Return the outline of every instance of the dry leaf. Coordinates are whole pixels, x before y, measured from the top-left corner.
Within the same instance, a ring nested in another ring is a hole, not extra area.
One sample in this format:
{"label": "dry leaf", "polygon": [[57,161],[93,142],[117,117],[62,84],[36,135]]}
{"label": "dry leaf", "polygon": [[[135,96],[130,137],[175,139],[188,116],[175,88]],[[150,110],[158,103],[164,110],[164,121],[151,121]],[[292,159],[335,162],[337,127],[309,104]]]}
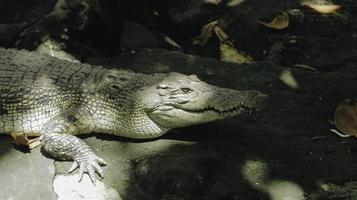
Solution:
{"label": "dry leaf", "polygon": [[251,56],[243,52],[237,50],[232,46],[223,42],[221,42],[220,49],[221,61],[236,63],[240,64],[244,63],[248,63],[249,64],[254,63],[254,61]]}
{"label": "dry leaf", "polygon": [[21,132],[12,132],[11,135],[14,140],[15,144],[19,145],[26,146],[30,149],[32,149],[40,145],[41,144],[40,137],[31,137],[31,139],[25,134]]}
{"label": "dry leaf", "polygon": [[290,70],[289,69],[285,69],[287,70],[284,70],[280,76],[280,80],[288,86],[294,89],[297,89],[299,87],[297,82],[293,76]]}
{"label": "dry leaf", "polygon": [[230,45],[233,46],[233,43],[229,41],[229,37],[219,26],[215,26],[213,29],[214,32],[220,41],[221,43],[223,43],[221,42],[226,43]]}
{"label": "dry leaf", "polygon": [[283,29],[289,26],[289,17],[287,13],[282,11],[280,11],[282,12],[271,21],[267,23],[265,22],[259,21],[259,23],[267,27],[275,29]]}
{"label": "dry leaf", "polygon": [[204,46],[212,36],[213,31],[214,27],[218,24],[218,21],[216,20],[214,21],[213,21],[204,26],[201,30],[201,34],[194,38],[193,41],[193,45],[197,45]]}
{"label": "dry leaf", "polygon": [[254,61],[251,56],[241,51],[239,51],[235,49],[233,44],[229,39],[228,35],[218,26],[215,26],[213,30],[220,41],[220,60],[222,61],[236,63],[241,64],[245,63],[249,64],[254,63]]}
{"label": "dry leaf", "polygon": [[305,4],[304,6],[313,10],[316,12],[323,14],[328,14],[333,13],[340,9],[342,7],[338,5],[325,5],[309,4]]}
{"label": "dry leaf", "polygon": [[334,121],[336,128],[344,134],[357,137],[357,99],[347,99],[341,104],[336,108],[334,115]]}
{"label": "dry leaf", "polygon": [[316,12],[323,14],[327,14],[336,12],[337,10],[341,8],[341,6],[340,5],[336,5],[331,2],[332,1],[322,0],[301,0],[301,5],[302,5],[306,8],[308,8]]}
{"label": "dry leaf", "polygon": [[251,56],[243,52],[239,51],[235,49],[233,43],[229,40],[229,36],[218,26],[218,21],[213,21],[203,27],[201,31],[201,34],[193,39],[193,44],[195,45],[199,45],[204,46],[211,37],[212,37],[212,33],[216,33],[215,34],[220,41],[220,51],[221,61],[223,61],[237,63],[241,64],[242,63],[254,63],[254,61]]}

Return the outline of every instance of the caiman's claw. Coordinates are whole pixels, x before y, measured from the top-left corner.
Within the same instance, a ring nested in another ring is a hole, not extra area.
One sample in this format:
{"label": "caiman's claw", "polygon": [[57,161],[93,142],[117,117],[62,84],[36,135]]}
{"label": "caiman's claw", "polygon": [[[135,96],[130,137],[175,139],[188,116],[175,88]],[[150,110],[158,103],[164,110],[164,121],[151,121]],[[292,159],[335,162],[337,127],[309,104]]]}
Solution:
{"label": "caiman's claw", "polygon": [[107,165],[107,163],[101,158],[97,156],[91,151],[86,151],[88,152],[82,152],[77,156],[75,156],[73,165],[71,167],[68,171],[69,173],[74,171],[75,169],[79,167],[79,183],[82,179],[84,173],[87,173],[94,185],[96,183],[95,172],[102,178],[103,178],[104,174],[102,169],[100,165]]}

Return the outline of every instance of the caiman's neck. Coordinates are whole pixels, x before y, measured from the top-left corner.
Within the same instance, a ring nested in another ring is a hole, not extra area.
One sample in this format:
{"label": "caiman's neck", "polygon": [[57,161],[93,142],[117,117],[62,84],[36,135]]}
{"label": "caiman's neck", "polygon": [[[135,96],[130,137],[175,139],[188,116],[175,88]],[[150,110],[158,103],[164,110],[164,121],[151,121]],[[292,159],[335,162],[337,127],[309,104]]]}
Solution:
{"label": "caiman's neck", "polygon": [[123,133],[126,137],[133,138],[155,138],[160,136],[166,133],[169,129],[162,127],[159,126],[149,118],[146,114],[147,113],[143,113],[135,116],[130,116],[129,119],[123,119],[125,120],[121,122],[123,123],[118,127],[117,132],[118,135],[123,135]]}
{"label": "caiman's neck", "polygon": [[161,127],[151,120],[144,111],[115,110],[111,110],[105,109],[105,111],[96,111],[92,113],[91,121],[95,124],[95,128],[94,132],[111,134],[131,138],[141,139],[148,138],[153,138],[158,137],[166,133],[170,129],[163,127]]}

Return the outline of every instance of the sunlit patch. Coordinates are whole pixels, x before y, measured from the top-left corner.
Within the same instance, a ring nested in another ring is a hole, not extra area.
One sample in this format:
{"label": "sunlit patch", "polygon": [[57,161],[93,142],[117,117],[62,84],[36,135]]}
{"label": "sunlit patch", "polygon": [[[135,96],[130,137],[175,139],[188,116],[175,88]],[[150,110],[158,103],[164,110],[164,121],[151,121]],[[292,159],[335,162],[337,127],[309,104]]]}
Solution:
{"label": "sunlit patch", "polygon": [[267,178],[267,165],[264,163],[260,161],[256,161],[248,160],[243,166],[241,170],[242,173],[245,179],[255,188],[263,191],[266,186]]}
{"label": "sunlit patch", "polygon": [[305,199],[303,190],[302,189],[299,185],[290,181],[276,181],[276,180],[270,182],[266,190],[272,200],[301,200]]}
{"label": "sunlit patch", "polygon": [[274,180],[269,177],[267,164],[261,161],[254,161],[248,160],[243,166],[241,171],[244,177],[255,189],[259,190],[268,194],[271,200],[305,200],[304,193],[301,187],[297,184],[291,181],[281,180]]}
{"label": "sunlit patch", "polygon": [[297,89],[299,87],[298,83],[289,69],[284,70],[281,74],[280,77],[279,77],[282,82],[288,86],[294,89]]}
{"label": "sunlit patch", "polygon": [[281,11],[281,12],[268,22],[263,21],[259,21],[259,23],[267,27],[275,29],[284,29],[288,27],[289,25],[289,16],[287,12]]}
{"label": "sunlit patch", "polygon": [[116,200],[121,200],[121,199],[118,193],[114,188],[108,187],[101,181],[97,181],[95,186],[90,180],[89,176],[84,176],[81,182],[78,182],[79,178],[78,174],[72,175],[67,176],[63,175],[56,175],[53,182],[53,187],[54,191],[58,197],[58,200],[86,199],[87,200],[109,200],[107,199]]}

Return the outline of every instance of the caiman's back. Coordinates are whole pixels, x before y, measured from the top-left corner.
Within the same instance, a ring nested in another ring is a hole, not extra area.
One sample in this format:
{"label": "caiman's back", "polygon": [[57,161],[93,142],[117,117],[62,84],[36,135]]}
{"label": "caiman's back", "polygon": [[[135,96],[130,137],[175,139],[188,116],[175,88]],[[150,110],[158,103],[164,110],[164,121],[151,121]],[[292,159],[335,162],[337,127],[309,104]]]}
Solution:
{"label": "caiman's back", "polygon": [[80,102],[82,91],[80,87],[85,80],[92,74],[95,69],[89,65],[63,61],[23,50],[8,50],[0,48],[0,133],[22,132],[28,135],[38,135],[41,128],[44,124],[67,108],[73,105],[73,103]]}

